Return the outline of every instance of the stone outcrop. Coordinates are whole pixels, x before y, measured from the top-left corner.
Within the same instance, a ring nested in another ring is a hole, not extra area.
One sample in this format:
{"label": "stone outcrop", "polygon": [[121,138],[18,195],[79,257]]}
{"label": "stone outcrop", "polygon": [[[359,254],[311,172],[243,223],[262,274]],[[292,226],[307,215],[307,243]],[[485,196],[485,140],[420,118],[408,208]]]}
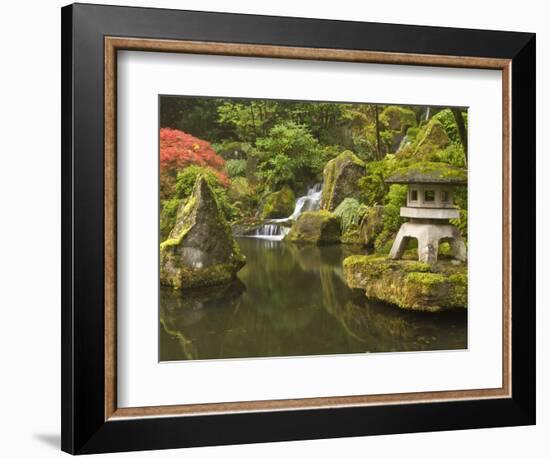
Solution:
{"label": "stone outcrop", "polygon": [[281,190],[269,194],[264,200],[261,207],[261,219],[280,218],[285,218],[292,214],[295,204],[295,197],[294,193],[290,187],[284,186]]}
{"label": "stone outcrop", "polygon": [[383,146],[384,153],[391,152],[396,152],[407,133],[407,131],[410,127],[414,127],[417,125],[415,112],[413,110],[400,106],[391,105],[385,108],[380,115],[380,122],[390,136],[387,146]]}
{"label": "stone outcrop", "polygon": [[337,217],[334,214],[327,211],[322,210],[315,212],[306,212],[302,213],[285,238],[285,241],[303,243],[327,244],[338,243],[340,238],[340,224]]}
{"label": "stone outcrop", "polygon": [[162,284],[178,289],[221,284],[229,282],[235,278],[236,274],[245,264],[245,260],[232,236],[231,229],[222,212],[210,187],[204,177],[199,176],[196,181],[191,195],[178,211],[176,222],[166,241],[160,245],[160,280]]}
{"label": "stone outcrop", "polygon": [[435,312],[453,309],[467,308],[467,268],[464,264],[460,264],[452,261],[440,261],[433,266],[419,261],[405,260],[394,261],[383,257],[357,255],[346,258],[343,264],[346,281],[350,287],[364,290],[367,297],[381,300],[393,304],[404,309]]}
{"label": "stone outcrop", "polygon": [[262,220],[255,218],[251,218],[247,219],[243,219],[239,221],[232,224],[231,227],[232,233],[234,237],[240,237],[253,235],[259,228],[261,228],[264,223]]}
{"label": "stone outcrop", "polygon": [[413,156],[417,159],[427,161],[435,159],[437,152],[445,149],[451,143],[444,127],[438,119],[432,118],[423,130],[419,134]]}
{"label": "stone outcrop", "polygon": [[327,163],[323,172],[323,186],[321,204],[321,208],[325,210],[332,211],[347,197],[359,197],[360,189],[357,182],[365,175],[365,164],[350,151],[344,151],[338,156]]}
{"label": "stone outcrop", "polygon": [[384,227],[384,206],[376,205],[367,209],[364,216],[359,229],[364,244],[369,247],[373,247],[376,239],[382,231]]}

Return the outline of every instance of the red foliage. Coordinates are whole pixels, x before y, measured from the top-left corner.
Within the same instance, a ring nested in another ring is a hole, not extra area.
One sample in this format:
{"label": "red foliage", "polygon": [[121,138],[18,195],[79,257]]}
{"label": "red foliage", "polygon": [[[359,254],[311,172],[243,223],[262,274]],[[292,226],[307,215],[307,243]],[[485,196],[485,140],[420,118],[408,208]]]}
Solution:
{"label": "red foliage", "polygon": [[212,168],[217,174],[221,183],[227,186],[230,182],[223,170],[225,163],[224,159],[217,154],[209,142],[202,140],[191,135],[176,129],[166,128],[160,128],[160,174],[174,172],[192,164]]}

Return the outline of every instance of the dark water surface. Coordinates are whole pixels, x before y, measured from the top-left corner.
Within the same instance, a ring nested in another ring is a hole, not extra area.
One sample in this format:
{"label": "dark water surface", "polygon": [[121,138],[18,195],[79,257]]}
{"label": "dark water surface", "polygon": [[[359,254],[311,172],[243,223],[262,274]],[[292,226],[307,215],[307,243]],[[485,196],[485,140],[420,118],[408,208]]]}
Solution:
{"label": "dark water surface", "polygon": [[342,260],[355,252],[341,244],[321,247],[250,238],[236,239],[247,258],[247,265],[238,273],[239,281],[232,285],[179,292],[161,286],[160,297],[160,361],[308,355],[459,349],[467,348],[466,315],[464,311],[439,314],[403,311],[393,306],[366,299],[362,293],[348,288],[343,277]]}

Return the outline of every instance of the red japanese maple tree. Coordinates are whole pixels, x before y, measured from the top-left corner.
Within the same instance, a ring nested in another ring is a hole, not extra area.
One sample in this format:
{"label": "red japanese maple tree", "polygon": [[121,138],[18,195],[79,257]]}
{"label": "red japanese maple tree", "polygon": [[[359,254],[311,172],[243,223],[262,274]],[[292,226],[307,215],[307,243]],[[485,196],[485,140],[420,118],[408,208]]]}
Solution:
{"label": "red japanese maple tree", "polygon": [[174,181],[168,177],[174,178],[178,171],[192,164],[210,168],[215,172],[222,184],[227,186],[230,182],[224,171],[224,167],[225,163],[224,159],[217,154],[209,142],[195,137],[189,134],[179,130],[170,128],[160,128],[160,163],[161,183],[166,180],[170,182]]}

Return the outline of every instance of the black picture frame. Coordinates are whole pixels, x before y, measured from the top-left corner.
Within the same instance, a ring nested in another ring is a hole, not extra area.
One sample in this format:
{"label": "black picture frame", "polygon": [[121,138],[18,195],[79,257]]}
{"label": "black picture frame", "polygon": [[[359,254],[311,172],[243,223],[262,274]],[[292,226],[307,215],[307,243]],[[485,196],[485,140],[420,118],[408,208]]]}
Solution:
{"label": "black picture frame", "polygon": [[[535,252],[535,34],[509,32],[295,18],[79,4],[62,8],[62,396],[62,450],[75,454],[342,437],[535,424]],[[247,413],[105,420],[104,233],[104,40],[106,36],[130,37],[373,51],[384,52],[511,59],[512,225],[512,350],[511,354],[512,394],[511,398],[382,405]]]}

